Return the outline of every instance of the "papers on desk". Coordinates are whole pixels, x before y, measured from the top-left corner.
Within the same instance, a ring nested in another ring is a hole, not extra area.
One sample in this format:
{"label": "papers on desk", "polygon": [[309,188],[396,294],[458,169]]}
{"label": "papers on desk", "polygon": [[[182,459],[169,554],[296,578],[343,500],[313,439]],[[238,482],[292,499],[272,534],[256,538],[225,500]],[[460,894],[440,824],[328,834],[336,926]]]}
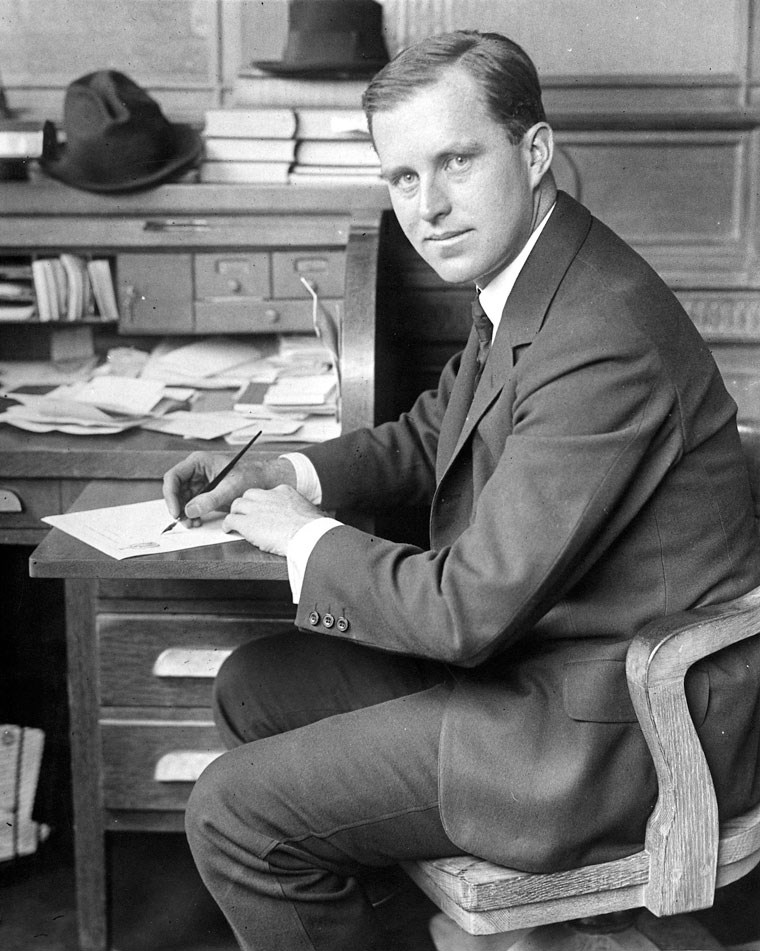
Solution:
{"label": "papers on desk", "polygon": [[[262,340],[260,346],[229,337],[202,338],[183,345],[168,339],[158,344],[150,355],[140,352],[141,359],[126,362],[136,372],[128,372],[124,360],[107,361],[82,379],[69,377],[65,384],[43,394],[13,389],[8,394],[17,402],[0,415],[0,421],[34,433],[58,431],[73,435],[110,435],[138,426],[171,435],[206,440],[231,437],[238,431],[250,428],[253,419],[262,421],[263,441],[317,442],[340,432],[335,420],[339,400],[336,356],[313,334],[297,334]],[[334,423],[315,423],[313,418],[325,416]],[[123,376],[113,370],[125,365]],[[122,349],[111,353],[123,357]],[[60,382],[53,374],[51,381]]]}
{"label": "papers on desk", "polygon": [[44,517],[42,521],[65,532],[115,559],[121,560],[142,555],[171,552],[207,545],[243,540],[239,534],[222,532],[223,514],[212,515],[198,528],[188,528],[181,524],[165,534],[161,533],[172,521],[163,499],[151,501]]}
{"label": "papers on desk", "polygon": [[155,348],[141,373],[141,378],[145,380],[159,380],[165,383],[194,386],[198,388],[238,388],[245,379],[251,365],[261,360],[261,351],[251,344],[228,338],[206,338],[178,347],[166,340]]}
{"label": "papers on desk", "polygon": [[0,420],[27,431],[36,432],[60,431],[73,435],[102,435],[118,433],[138,426],[155,413],[164,397],[164,387],[161,383],[109,376],[105,376],[57,387],[44,395],[17,393],[13,395],[18,405],[12,405],[0,416]]}

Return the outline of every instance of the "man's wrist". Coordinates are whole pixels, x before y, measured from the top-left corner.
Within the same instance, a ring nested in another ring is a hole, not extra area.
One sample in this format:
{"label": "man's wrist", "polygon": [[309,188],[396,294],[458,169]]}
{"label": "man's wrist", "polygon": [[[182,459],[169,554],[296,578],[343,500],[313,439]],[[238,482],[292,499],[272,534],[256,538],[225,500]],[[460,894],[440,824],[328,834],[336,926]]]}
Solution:
{"label": "man's wrist", "polygon": [[295,452],[282,454],[279,459],[284,461],[292,467],[295,477],[294,486],[299,493],[315,505],[320,505],[322,500],[322,488],[315,467],[309,458],[302,453]]}

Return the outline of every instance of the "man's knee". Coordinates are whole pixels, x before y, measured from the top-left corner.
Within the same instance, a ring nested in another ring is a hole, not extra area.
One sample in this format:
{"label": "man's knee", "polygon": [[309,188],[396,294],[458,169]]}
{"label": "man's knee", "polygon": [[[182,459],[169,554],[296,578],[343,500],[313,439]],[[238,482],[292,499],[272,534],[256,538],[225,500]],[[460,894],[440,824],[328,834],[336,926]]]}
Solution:
{"label": "man's knee", "polygon": [[269,707],[273,700],[272,694],[268,686],[273,675],[271,662],[276,653],[273,649],[275,638],[267,638],[252,641],[239,647],[226,658],[216,675],[213,692],[213,702],[215,719],[227,746],[231,747],[259,739],[272,733],[270,726],[271,714]]}
{"label": "man's knee", "polygon": [[236,756],[241,750],[223,754],[205,769],[193,787],[185,810],[185,830],[191,850],[200,867],[206,864],[212,856],[234,857],[242,849],[250,854],[263,855],[270,849],[274,840],[266,831],[268,823],[265,818],[267,797],[266,784],[266,767],[262,764],[258,765],[254,744],[246,747],[244,756]]}

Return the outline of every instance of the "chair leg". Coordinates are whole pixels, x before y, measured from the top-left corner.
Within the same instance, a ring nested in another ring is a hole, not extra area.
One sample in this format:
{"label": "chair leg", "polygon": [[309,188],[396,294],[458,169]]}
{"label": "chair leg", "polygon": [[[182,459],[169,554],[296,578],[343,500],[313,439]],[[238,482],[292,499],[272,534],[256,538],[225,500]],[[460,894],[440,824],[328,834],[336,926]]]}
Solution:
{"label": "chair leg", "polygon": [[430,934],[437,951],[506,951],[535,929],[523,929],[491,935],[471,935],[459,927],[453,920],[443,913],[435,914],[429,924]]}
{"label": "chair leg", "polygon": [[613,922],[611,929],[604,929],[602,915],[597,922],[586,920],[580,928],[571,923],[547,925],[490,935],[470,935],[443,913],[436,914],[430,921],[430,934],[437,951],[533,951],[722,951],[722,947],[703,926],[687,915],[659,919],[643,910],[628,927],[621,928],[618,921]]}

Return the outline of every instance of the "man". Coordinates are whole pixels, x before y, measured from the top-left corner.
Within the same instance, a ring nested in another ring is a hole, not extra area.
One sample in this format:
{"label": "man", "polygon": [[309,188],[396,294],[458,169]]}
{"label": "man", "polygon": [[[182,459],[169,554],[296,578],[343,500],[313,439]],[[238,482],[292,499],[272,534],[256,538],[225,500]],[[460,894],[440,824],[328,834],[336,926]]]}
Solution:
{"label": "man", "polygon": [[[445,281],[475,283],[480,303],[466,348],[444,368],[437,391],[425,393],[401,419],[268,462],[251,461],[210,495],[187,502],[224,460],[198,453],[166,474],[165,495],[171,513],[196,519],[215,508],[230,508],[224,525],[262,548],[287,556],[300,633],[251,643],[232,654],[217,679],[217,716],[231,749],[204,773],[190,798],[186,829],[200,872],[245,949],[390,950],[361,882],[365,871],[410,859],[468,852],[524,870],[554,870],[611,859],[637,850],[656,792],[653,768],[626,689],[624,659],[630,638],[650,619],[694,605],[736,597],[760,581],[749,486],[735,424],[735,408],[701,339],[667,287],[629,247],[556,186],[551,171],[553,143],[533,65],[522,49],[500,35],[462,32],[431,38],[402,53],[371,82],[363,100],[396,215],[413,246]],[[740,646],[696,672],[688,687],[725,816],[756,801],[758,651]],[[321,508],[378,508],[424,502],[430,506],[431,549],[392,543],[327,518]]]}

